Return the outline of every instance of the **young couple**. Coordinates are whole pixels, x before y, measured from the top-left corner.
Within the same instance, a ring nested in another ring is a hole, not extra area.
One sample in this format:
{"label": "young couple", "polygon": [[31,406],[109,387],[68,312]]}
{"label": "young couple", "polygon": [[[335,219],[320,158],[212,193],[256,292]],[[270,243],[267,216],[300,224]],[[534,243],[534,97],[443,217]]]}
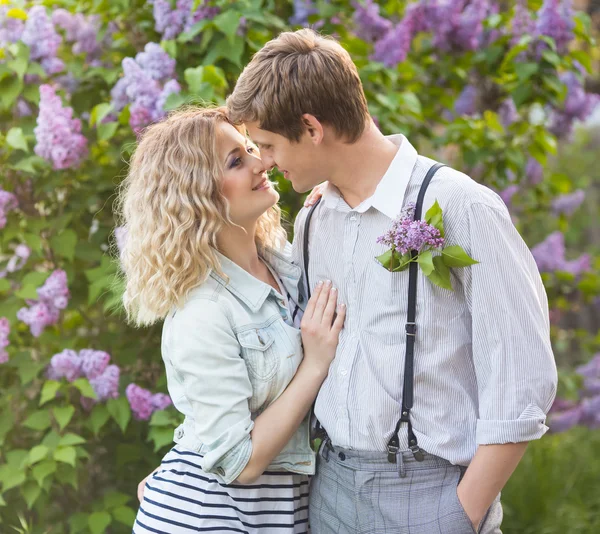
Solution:
{"label": "young couple", "polygon": [[[122,258],[127,284],[124,300],[130,319],[141,325],[164,319],[162,351],[171,399],[186,419],[175,431],[175,444],[158,469],[141,484],[143,495],[134,528],[135,534],[213,532],[349,534],[385,533],[436,534],[500,533],[502,514],[499,494],[525,452],[526,444],[546,433],[545,418],[555,396],[557,374],[550,343],[547,298],[534,262],[498,195],[459,172],[419,155],[404,135],[382,136],[371,119],[357,70],[347,52],[335,41],[307,29],[282,34],[257,53],[241,75],[225,109],[197,109],[177,112],[146,130],[138,146],[121,194],[122,213],[129,237]],[[391,273],[374,259],[388,248],[378,241],[404,206],[415,201],[424,213],[437,201],[443,210],[446,244],[461,246],[478,264],[450,270],[454,292],[434,285],[417,269]],[[280,220],[277,194],[266,175],[275,165],[301,194],[326,181],[320,202],[297,215],[293,246],[288,245]],[[309,442],[312,404],[323,438],[316,458]]]}

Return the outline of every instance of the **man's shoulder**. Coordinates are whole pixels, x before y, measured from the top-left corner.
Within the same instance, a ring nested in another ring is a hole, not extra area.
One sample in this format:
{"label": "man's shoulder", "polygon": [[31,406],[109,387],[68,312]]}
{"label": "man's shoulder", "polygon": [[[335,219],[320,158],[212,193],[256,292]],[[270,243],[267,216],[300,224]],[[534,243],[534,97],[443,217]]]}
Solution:
{"label": "man's shoulder", "polygon": [[[438,170],[427,191],[427,197],[435,197],[441,205],[453,210],[459,210],[463,212],[470,209],[473,205],[480,204],[497,209],[506,210],[506,206],[498,194],[488,187],[479,183],[468,175],[450,166],[446,166]],[[420,157],[416,165],[427,169],[436,162],[424,157]]]}

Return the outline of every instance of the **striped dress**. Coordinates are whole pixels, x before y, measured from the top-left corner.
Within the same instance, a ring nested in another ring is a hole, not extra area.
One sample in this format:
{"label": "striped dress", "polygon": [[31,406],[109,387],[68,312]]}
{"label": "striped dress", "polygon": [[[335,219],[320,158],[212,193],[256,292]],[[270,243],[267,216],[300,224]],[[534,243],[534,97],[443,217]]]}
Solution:
{"label": "striped dress", "polygon": [[237,484],[223,485],[212,475],[203,471],[199,464],[202,457],[196,453],[175,446],[164,458],[159,469],[148,480],[133,529],[133,534],[184,534],[196,532],[261,534],[308,533],[308,513],[309,476],[290,473],[286,471],[267,471],[252,484],[244,485]]}

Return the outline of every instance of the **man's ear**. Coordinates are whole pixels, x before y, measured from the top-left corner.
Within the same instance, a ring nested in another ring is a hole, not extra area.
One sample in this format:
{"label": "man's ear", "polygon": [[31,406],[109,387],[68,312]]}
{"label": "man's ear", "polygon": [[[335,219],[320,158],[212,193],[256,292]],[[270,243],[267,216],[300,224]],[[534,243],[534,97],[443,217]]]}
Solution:
{"label": "man's ear", "polygon": [[324,134],[324,130],[323,125],[314,115],[308,114],[302,114],[302,122],[306,132],[307,132],[310,137],[312,142],[316,145],[321,143],[323,139]]}

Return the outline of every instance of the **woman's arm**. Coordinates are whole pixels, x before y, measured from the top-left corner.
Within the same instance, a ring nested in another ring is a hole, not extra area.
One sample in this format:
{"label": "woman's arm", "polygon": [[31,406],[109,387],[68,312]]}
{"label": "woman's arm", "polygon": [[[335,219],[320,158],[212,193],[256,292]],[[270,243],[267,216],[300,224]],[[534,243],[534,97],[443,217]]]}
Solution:
{"label": "woman's arm", "polygon": [[294,377],[282,395],[255,420],[254,428],[251,433],[252,445],[252,453],[249,461],[236,480],[243,484],[251,483],[258,478],[289,441],[309,411],[328,372],[329,367],[335,355],[339,336],[345,317],[345,306],[340,306],[337,311],[337,316],[334,321],[337,301],[337,291],[327,282],[318,285],[308,305],[301,324],[304,352],[304,358]]}

